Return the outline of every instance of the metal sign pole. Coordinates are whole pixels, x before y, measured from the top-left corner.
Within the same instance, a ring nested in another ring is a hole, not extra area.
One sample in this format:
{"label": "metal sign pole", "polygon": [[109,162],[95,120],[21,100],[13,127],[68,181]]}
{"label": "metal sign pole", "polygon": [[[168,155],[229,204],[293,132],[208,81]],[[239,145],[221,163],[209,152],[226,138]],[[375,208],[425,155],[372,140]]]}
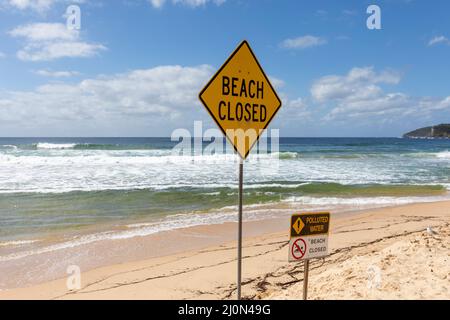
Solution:
{"label": "metal sign pole", "polygon": [[309,259],[305,259],[307,260],[304,260],[304,272],[303,289],[303,300],[307,300],[307,290],[308,286],[309,268]]}
{"label": "metal sign pole", "polygon": [[241,301],[241,290],[242,268],[242,219],[243,213],[242,215],[243,195],[243,161],[240,157],[239,170],[239,193],[238,216],[238,258],[237,281],[237,299]]}
{"label": "metal sign pole", "polygon": [[[242,256],[242,208],[243,186],[243,162],[246,158],[282,105],[281,101],[261,66],[247,41],[244,40],[225,62],[199,94],[199,98],[210,115],[233,146],[236,153],[240,156],[239,173],[239,203],[238,248],[237,293],[237,298],[241,300]],[[232,114],[235,106],[238,110],[243,105],[253,108],[250,112],[251,117],[243,122]],[[228,130],[243,130],[245,139],[237,139],[227,135]],[[222,118],[220,107],[222,103],[228,104],[228,117]],[[245,90],[246,94],[236,98],[234,92],[237,80],[241,91]],[[248,136],[244,133],[248,130],[254,130],[258,134]],[[257,94],[252,88],[252,84],[256,84],[253,88],[258,90]],[[233,84],[228,80],[233,78]],[[254,94],[247,94],[250,90]]]}

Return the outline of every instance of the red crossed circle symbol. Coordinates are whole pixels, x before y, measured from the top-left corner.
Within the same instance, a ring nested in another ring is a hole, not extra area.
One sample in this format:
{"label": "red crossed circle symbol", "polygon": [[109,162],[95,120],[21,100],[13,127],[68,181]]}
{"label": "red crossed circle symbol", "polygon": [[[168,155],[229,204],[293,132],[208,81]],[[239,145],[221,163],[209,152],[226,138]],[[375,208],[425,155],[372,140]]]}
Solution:
{"label": "red crossed circle symbol", "polygon": [[299,238],[293,244],[291,250],[292,255],[297,261],[305,256],[307,246],[305,241],[303,239]]}

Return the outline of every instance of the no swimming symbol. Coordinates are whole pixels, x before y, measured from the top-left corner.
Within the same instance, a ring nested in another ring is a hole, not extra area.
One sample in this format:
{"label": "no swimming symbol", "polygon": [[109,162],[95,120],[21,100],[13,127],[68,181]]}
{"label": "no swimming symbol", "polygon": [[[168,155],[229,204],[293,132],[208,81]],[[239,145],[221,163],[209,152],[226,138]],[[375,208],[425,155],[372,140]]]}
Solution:
{"label": "no swimming symbol", "polygon": [[292,255],[295,259],[299,260],[303,258],[306,252],[307,247],[306,243],[303,239],[299,238],[293,244],[291,249],[292,253]]}

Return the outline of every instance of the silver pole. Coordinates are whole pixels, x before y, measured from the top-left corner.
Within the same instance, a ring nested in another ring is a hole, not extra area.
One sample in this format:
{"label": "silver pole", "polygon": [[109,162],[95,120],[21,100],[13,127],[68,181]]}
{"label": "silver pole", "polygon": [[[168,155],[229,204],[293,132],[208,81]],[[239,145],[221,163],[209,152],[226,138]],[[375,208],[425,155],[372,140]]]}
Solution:
{"label": "silver pole", "polygon": [[309,275],[309,259],[305,259],[307,260],[304,260],[304,272],[303,289],[303,300],[307,300],[308,279]]}
{"label": "silver pole", "polygon": [[237,281],[237,299],[241,301],[241,290],[242,268],[242,220],[243,190],[243,161],[244,160],[240,159],[239,170],[239,193],[238,216],[238,258]]}

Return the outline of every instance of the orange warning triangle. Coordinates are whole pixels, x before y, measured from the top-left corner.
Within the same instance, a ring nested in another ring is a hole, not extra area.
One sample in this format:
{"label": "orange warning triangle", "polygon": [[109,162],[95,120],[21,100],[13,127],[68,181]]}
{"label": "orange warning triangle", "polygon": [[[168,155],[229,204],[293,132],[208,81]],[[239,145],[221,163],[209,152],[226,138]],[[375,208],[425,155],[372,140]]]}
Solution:
{"label": "orange warning triangle", "polygon": [[301,218],[299,217],[295,222],[292,227],[298,235],[299,234],[300,234],[305,225]]}

